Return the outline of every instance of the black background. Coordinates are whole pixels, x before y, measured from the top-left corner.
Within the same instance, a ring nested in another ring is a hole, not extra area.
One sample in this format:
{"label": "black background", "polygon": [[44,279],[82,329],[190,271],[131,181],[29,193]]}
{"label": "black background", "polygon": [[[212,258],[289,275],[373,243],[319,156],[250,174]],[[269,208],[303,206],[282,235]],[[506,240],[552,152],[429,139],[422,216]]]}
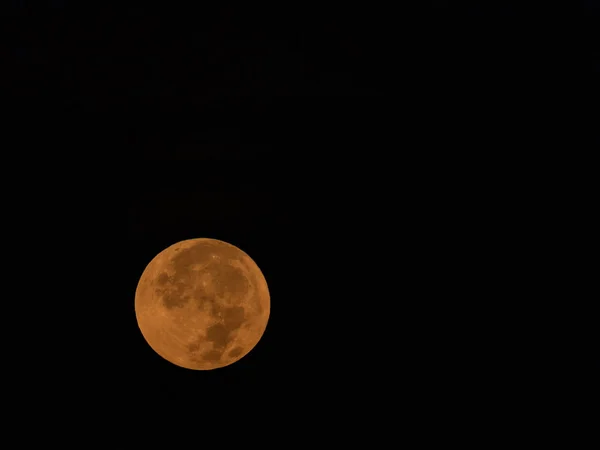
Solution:
{"label": "black background", "polygon": [[[583,116],[591,82],[598,76],[597,55],[590,47],[595,10],[590,3],[528,10],[509,2],[487,2],[485,7],[439,1],[387,11],[373,8],[243,7],[85,7],[62,1],[41,10],[16,1],[6,22],[11,33],[6,72],[10,115],[5,127],[16,134],[4,171],[34,192],[19,214],[34,215],[26,231],[51,236],[48,250],[62,269],[60,280],[71,279],[58,326],[50,328],[48,347],[72,349],[50,358],[53,374],[38,375],[50,392],[62,385],[61,395],[100,412],[108,430],[125,416],[126,430],[142,439],[148,427],[170,429],[165,420],[201,428],[204,418],[214,419],[235,435],[241,423],[300,426],[298,440],[322,428],[334,434],[332,418],[344,428],[360,412],[398,411],[378,422],[384,429],[459,409],[504,408],[515,391],[530,392],[542,381],[526,371],[544,340],[532,331],[533,293],[517,286],[531,278],[544,228],[535,218],[546,205],[549,187],[537,177],[546,177],[592,118]],[[259,264],[269,284],[273,308],[267,331],[256,349],[236,364],[218,371],[196,372],[176,368],[153,353],[137,328],[133,307],[136,284],[147,263],[166,246],[195,236],[222,239],[242,248]],[[146,428],[133,424],[147,415]],[[255,427],[252,439],[263,439]]]}

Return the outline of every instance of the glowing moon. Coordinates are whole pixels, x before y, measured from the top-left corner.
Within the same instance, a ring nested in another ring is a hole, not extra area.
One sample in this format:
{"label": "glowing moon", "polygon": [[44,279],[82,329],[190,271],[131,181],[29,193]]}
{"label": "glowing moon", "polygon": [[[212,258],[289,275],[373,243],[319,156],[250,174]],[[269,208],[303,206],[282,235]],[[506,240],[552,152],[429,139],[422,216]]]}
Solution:
{"label": "glowing moon", "polygon": [[239,248],[219,240],[203,238],[183,241],[175,244],[162,251],[148,264],[139,281],[135,296],[135,311],[139,328],[150,347],[163,358],[181,367],[197,370],[208,370],[227,366],[239,360],[252,350],[260,340],[266,328],[270,312],[270,296],[265,278],[255,262]]}

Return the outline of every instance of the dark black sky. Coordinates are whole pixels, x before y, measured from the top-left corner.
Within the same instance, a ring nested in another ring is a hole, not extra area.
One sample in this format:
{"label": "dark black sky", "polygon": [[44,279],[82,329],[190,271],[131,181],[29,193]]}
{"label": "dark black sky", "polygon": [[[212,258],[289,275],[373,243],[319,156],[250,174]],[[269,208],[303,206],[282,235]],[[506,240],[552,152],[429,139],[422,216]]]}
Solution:
{"label": "dark black sky", "polygon": [[[181,420],[223,414],[237,423],[257,420],[262,411],[280,421],[304,411],[303,426],[313,430],[330,415],[354,414],[357,404],[389,403],[405,417],[427,417],[433,409],[444,411],[469,403],[481,408],[533,383],[521,367],[531,359],[530,299],[511,287],[527,278],[527,262],[537,250],[514,243],[536,240],[535,216],[544,204],[544,189],[531,178],[557,157],[548,149],[565,144],[586,121],[573,107],[598,75],[597,53],[591,50],[593,8],[528,10],[502,2],[456,6],[440,0],[391,12],[355,8],[311,10],[307,7],[174,9],[168,6],[93,10],[64,0],[43,11],[16,1],[7,22],[12,33],[6,71],[15,153],[36,165],[34,205],[26,207],[51,226],[56,253],[76,262],[74,307],[85,320],[62,327],[56,339],[68,344],[78,332],[85,348],[56,362],[57,370],[79,387],[86,408],[109,400],[117,415],[156,417],[145,428],[158,426],[159,419]],[[272,316],[264,339],[250,355],[227,369],[202,374],[180,370],[155,356],[137,329],[133,308],[135,286],[146,264],[161,250],[179,240],[206,236],[228,241],[247,251],[262,268],[271,289]]]}

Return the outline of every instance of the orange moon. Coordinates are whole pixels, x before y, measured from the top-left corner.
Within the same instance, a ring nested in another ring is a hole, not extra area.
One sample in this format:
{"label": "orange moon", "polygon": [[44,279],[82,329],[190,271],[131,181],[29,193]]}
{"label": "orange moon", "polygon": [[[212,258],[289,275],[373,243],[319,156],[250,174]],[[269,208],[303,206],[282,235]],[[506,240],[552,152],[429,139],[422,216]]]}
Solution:
{"label": "orange moon", "polygon": [[162,251],[148,264],[139,281],[135,295],[135,311],[138,324],[143,336],[152,349],[163,358],[178,366],[195,370],[209,370],[227,366],[241,359],[255,347],[265,331],[270,313],[270,296],[265,278],[256,263],[242,250],[228,243],[216,239],[201,238],[178,242]]}

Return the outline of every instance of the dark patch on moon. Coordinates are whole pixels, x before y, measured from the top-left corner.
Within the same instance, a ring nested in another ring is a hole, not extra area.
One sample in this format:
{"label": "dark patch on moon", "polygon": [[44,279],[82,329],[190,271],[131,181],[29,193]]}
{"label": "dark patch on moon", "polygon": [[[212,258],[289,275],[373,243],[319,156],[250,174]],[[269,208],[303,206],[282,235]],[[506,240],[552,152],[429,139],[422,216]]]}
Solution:
{"label": "dark patch on moon", "polygon": [[185,272],[189,271],[190,266],[198,264],[205,264],[209,262],[210,258],[210,251],[215,245],[208,242],[198,242],[191,247],[183,249],[170,260],[175,272]]}
{"label": "dark patch on moon", "polygon": [[182,295],[182,293],[178,288],[176,290],[164,292],[162,296],[162,301],[164,305],[167,309],[182,308],[187,302],[186,297]]}
{"label": "dark patch on moon", "polygon": [[228,354],[229,357],[233,357],[234,358],[242,354],[243,352],[243,348],[241,347],[235,347],[235,348],[231,350]]}
{"label": "dark patch on moon", "polygon": [[223,296],[228,293],[235,295],[243,295],[247,293],[250,288],[249,281],[241,270],[232,266],[232,265],[226,263],[224,264],[219,264],[219,268],[215,268],[213,281],[216,293],[221,296]]}
{"label": "dark patch on moon", "polygon": [[241,307],[231,307],[229,308],[222,308],[223,323],[217,323],[209,327],[206,334],[206,339],[213,343],[213,350],[211,350],[202,355],[203,359],[206,360],[215,361],[214,357],[218,353],[220,358],[226,346],[228,345],[231,334],[241,327],[243,325],[245,317],[245,310]]}
{"label": "dark patch on moon", "polygon": [[215,347],[223,347],[226,345],[228,336],[229,336],[229,332],[224,324],[218,323],[208,327],[206,335],[207,340],[211,341]]}
{"label": "dark patch on moon", "polygon": [[223,313],[225,326],[231,333],[236,330],[243,324],[245,317],[245,311],[243,307],[236,306],[234,307],[226,308]]}
{"label": "dark patch on moon", "polygon": [[156,284],[160,286],[164,286],[169,280],[170,277],[169,276],[165,271],[158,276],[156,280]]}
{"label": "dark patch on moon", "polygon": [[159,287],[155,289],[155,292],[159,297],[166,309],[182,308],[189,300],[189,296],[186,292],[186,283],[182,280],[178,278],[177,274],[171,277],[163,272],[157,278],[156,283]]}
{"label": "dark patch on moon", "polygon": [[207,352],[202,355],[202,359],[206,361],[210,361],[214,362],[220,360],[223,352],[223,350],[212,350]]}
{"label": "dark patch on moon", "polygon": [[223,308],[222,315],[223,313],[223,322],[216,323],[207,329],[206,338],[213,343],[215,347],[225,347],[231,334],[241,327],[244,322],[245,316],[245,310],[241,307],[231,307],[229,308]]}

